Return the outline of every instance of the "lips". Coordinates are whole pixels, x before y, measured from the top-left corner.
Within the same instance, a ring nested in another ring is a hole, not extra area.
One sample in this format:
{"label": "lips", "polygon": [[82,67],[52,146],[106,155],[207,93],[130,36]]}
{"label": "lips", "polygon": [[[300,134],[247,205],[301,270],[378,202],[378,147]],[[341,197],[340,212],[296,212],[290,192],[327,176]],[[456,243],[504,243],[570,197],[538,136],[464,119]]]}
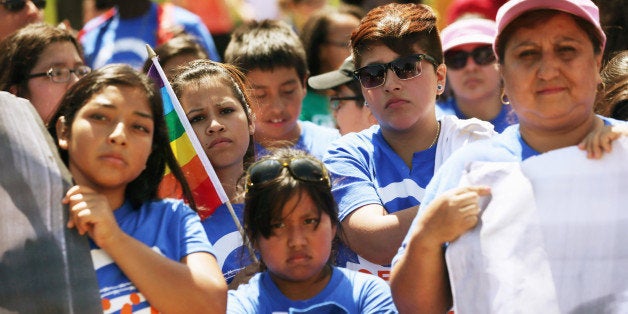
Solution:
{"label": "lips", "polygon": [[127,164],[122,154],[116,153],[105,153],[107,154],[102,154],[99,158],[103,161],[113,164],[118,165],[123,165]]}
{"label": "lips", "polygon": [[385,108],[387,109],[389,108],[393,109],[406,103],[408,102],[404,99],[398,98],[391,98],[393,99],[389,99],[385,104]]}
{"label": "lips", "polygon": [[214,140],[210,142],[209,147],[210,149],[218,145],[225,143],[231,143],[232,141],[233,140],[223,137],[215,139]]}
{"label": "lips", "polygon": [[538,89],[536,93],[539,95],[551,95],[556,94],[562,92],[566,90],[566,88],[562,87],[554,86],[556,87],[543,87],[545,88]]}
{"label": "lips", "polygon": [[311,258],[308,254],[304,253],[293,253],[295,254],[291,254],[288,259],[288,263],[299,263],[309,261]]}

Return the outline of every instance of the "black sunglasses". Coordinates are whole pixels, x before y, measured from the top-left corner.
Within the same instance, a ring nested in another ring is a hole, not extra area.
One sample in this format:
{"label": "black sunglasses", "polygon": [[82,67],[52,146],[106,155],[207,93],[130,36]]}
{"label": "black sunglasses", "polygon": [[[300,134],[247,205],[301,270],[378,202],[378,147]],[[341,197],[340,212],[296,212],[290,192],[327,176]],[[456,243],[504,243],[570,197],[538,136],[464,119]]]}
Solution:
{"label": "black sunglasses", "polygon": [[301,181],[316,183],[325,183],[330,186],[329,176],[326,169],[322,163],[316,159],[304,157],[286,160],[268,159],[257,162],[251,165],[247,171],[247,190],[254,186],[277,178],[281,173],[283,168],[287,168],[292,177]]}
{"label": "black sunglasses", "polygon": [[416,54],[402,57],[385,64],[374,64],[365,66],[355,71],[354,70],[354,75],[360,82],[363,87],[367,89],[378,87],[384,84],[386,79],[387,71],[389,68],[396,74],[399,79],[406,80],[418,77],[422,72],[421,61],[425,59],[436,67],[438,66],[437,61],[431,56],[424,54]]}
{"label": "black sunglasses", "polygon": [[[28,0],[0,0],[0,4],[7,10],[11,12],[18,12],[24,9],[26,5],[27,1]],[[44,9],[46,6],[46,0],[31,0],[35,6],[39,9]]]}
{"label": "black sunglasses", "polygon": [[446,66],[451,69],[458,70],[463,68],[466,66],[468,58],[471,56],[474,62],[478,65],[482,66],[494,63],[496,59],[493,51],[491,45],[487,45],[478,47],[469,52],[461,50],[450,50],[444,53],[444,57]]}

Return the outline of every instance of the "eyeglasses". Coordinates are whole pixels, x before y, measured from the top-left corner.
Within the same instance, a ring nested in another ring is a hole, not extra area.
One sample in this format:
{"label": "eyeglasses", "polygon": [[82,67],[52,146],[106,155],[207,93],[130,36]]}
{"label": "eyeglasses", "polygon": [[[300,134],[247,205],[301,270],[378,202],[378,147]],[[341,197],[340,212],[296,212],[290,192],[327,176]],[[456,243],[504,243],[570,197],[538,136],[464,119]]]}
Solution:
{"label": "eyeglasses", "polygon": [[415,54],[412,55],[401,57],[386,64],[375,64],[366,66],[354,71],[354,75],[360,82],[363,87],[367,89],[378,87],[384,84],[386,79],[387,71],[389,68],[396,74],[399,79],[406,80],[417,77],[422,74],[421,61],[425,59],[436,67],[438,66],[437,61],[431,56],[424,54]]}
{"label": "eyeglasses", "polygon": [[488,45],[484,46],[478,47],[469,52],[461,50],[450,50],[445,53],[444,56],[446,66],[451,69],[457,70],[461,69],[465,67],[467,63],[468,57],[471,56],[476,64],[482,66],[494,63],[496,59],[491,46]]}
{"label": "eyeglasses", "polygon": [[343,101],[356,101],[356,102],[365,100],[362,98],[364,97],[356,96],[346,96],[342,97],[330,97],[329,100],[331,110],[336,111],[340,109],[342,100]]}
{"label": "eyeglasses", "polygon": [[[24,0],[0,0],[0,4],[8,11],[13,12],[19,12],[24,9],[28,1]],[[44,9],[46,6],[46,0],[31,0],[32,3],[39,9]]]}
{"label": "eyeglasses", "polygon": [[58,83],[65,83],[69,81],[73,72],[78,78],[82,78],[91,72],[91,68],[85,65],[80,65],[73,69],[65,68],[56,68],[54,67],[45,72],[31,74],[27,77],[28,79],[36,77],[48,76],[53,82]]}
{"label": "eyeglasses", "polygon": [[252,164],[247,171],[247,189],[259,184],[263,183],[276,178],[281,174],[283,168],[287,168],[292,177],[300,181],[316,183],[325,183],[330,187],[330,180],[326,169],[322,163],[316,159],[303,157],[288,160],[266,159]]}

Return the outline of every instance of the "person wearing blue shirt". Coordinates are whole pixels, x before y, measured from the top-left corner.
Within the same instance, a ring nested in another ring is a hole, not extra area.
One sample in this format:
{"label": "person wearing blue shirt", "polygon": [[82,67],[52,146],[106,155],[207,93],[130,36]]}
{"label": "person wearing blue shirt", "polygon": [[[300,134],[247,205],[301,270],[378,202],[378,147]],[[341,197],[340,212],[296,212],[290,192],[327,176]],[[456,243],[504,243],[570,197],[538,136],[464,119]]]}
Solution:
{"label": "person wearing blue shirt", "polygon": [[87,22],[79,34],[79,38],[84,50],[85,59],[88,65],[93,68],[98,68],[110,63],[125,63],[139,70],[147,59],[146,44],[155,47],[164,43],[177,33],[183,31],[194,37],[209,55],[210,59],[220,62],[220,57],[211,35],[198,16],[180,7],[168,3],[160,4],[147,0],[121,1],[114,1],[115,7]]}
{"label": "person wearing blue shirt", "polygon": [[338,218],[337,206],[330,189],[332,183],[322,162],[301,150],[281,148],[260,159],[247,170],[244,221],[248,238],[259,253],[261,262],[261,271],[234,290],[229,291],[227,313],[396,313],[388,285],[381,279],[375,276],[333,266],[332,248],[337,239],[337,231],[341,233]]}
{"label": "person wearing blue shirt", "polygon": [[254,99],[251,108],[255,116],[255,132],[256,154],[260,157],[268,153],[269,149],[280,147],[291,147],[305,150],[319,158],[324,154],[329,144],[340,136],[338,130],[317,125],[311,122],[298,120],[306,93],[306,82],[308,75],[305,50],[297,34],[284,21],[264,20],[243,24],[235,30],[225,52],[225,61],[238,67],[244,71],[251,88],[251,93]]}
{"label": "person wearing blue shirt", "polygon": [[336,262],[340,266],[374,274],[388,281],[390,274],[390,263],[423,199],[424,190],[434,173],[453,151],[473,141],[489,138],[495,133],[491,124],[477,119],[461,120],[453,116],[447,116],[437,119],[435,113],[435,100],[444,90],[446,74],[439,34],[436,30],[436,15],[429,6],[412,4],[389,4],[371,10],[353,34],[351,41],[357,77],[362,87],[362,94],[379,124],[361,132],[349,134],[332,143],[323,160],[334,180],[333,193],[339,205],[339,215],[345,234]]}
{"label": "person wearing blue shirt", "polygon": [[[565,147],[576,145],[587,152],[589,158],[601,158],[602,153],[610,151],[612,140],[625,133],[626,123],[598,116],[593,111],[601,81],[600,70],[605,37],[599,22],[598,8],[589,0],[511,0],[499,9],[497,16],[497,34],[494,45],[504,83],[504,89],[519,120],[519,124],[512,125],[490,140],[474,143],[459,150],[446,161],[427,187],[423,208],[416,216],[393,262],[391,285],[396,305],[402,310],[446,312],[451,308],[453,300],[444,255],[444,246],[475,227],[479,220],[480,210],[480,197],[490,195],[490,186],[468,186],[456,188],[466,166],[473,161],[502,162],[520,162],[534,156]],[[555,195],[556,202],[567,196]],[[620,133],[617,127],[624,127]]]}
{"label": "person wearing blue shirt", "polygon": [[68,208],[68,228],[76,229],[79,234],[88,236],[92,245],[92,255],[104,312],[131,312],[150,309],[161,312],[202,312],[210,308],[224,311],[226,306],[226,285],[214,256],[214,250],[207,238],[197,214],[180,200],[158,199],[157,191],[167,165],[182,188],[186,199],[193,200],[191,191],[170,147],[161,97],[156,87],[146,76],[126,65],[116,64],[98,69],[88,74],[71,87],[62,99],[60,108],[51,121],[48,130],[56,142],[61,157],[73,176],[75,185],[67,191],[62,201]]}
{"label": "person wearing blue shirt", "polygon": [[218,263],[227,282],[230,283],[239,272],[254,261],[245,245],[246,241],[240,231],[242,229],[243,197],[244,186],[241,179],[246,165],[250,164],[255,159],[253,143],[254,126],[251,111],[249,107],[250,97],[244,81],[244,75],[232,65],[205,60],[195,60],[176,69],[172,84],[173,90],[180,101],[183,109],[228,198],[232,204],[231,209],[226,203],[217,208],[209,217],[203,214],[202,223],[210,241],[214,246]]}

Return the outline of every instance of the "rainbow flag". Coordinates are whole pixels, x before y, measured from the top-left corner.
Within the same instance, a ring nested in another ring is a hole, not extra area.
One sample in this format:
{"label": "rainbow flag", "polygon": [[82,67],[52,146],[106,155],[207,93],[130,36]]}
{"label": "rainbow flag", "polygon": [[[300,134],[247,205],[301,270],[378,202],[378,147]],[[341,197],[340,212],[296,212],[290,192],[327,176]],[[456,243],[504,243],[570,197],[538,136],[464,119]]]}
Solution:
{"label": "rainbow flag", "polygon": [[[179,102],[158,61],[157,57],[154,53],[150,54],[153,63],[147,75],[152,78],[159,87],[163,100],[165,120],[168,127],[170,144],[176,158],[180,165],[192,191],[199,215],[202,220],[212,215],[221,204],[228,202],[228,198],[212,166],[190,124]],[[182,198],[182,190],[172,174],[168,168],[161,183],[159,193],[160,197]]]}

